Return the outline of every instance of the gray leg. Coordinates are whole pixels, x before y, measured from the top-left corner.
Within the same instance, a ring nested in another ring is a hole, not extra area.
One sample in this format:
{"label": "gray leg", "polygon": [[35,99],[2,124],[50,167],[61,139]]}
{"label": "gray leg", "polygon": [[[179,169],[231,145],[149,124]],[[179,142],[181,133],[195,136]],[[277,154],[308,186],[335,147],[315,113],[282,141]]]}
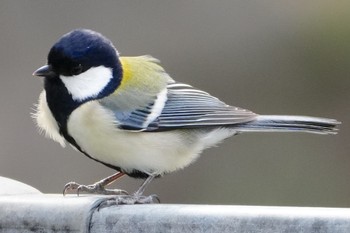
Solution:
{"label": "gray leg", "polygon": [[125,195],[129,194],[126,191],[118,189],[105,189],[105,185],[106,186],[112,183],[124,175],[124,173],[118,172],[114,174],[95,183],[91,185],[82,185],[75,182],[70,182],[66,184],[63,191],[63,195],[64,195],[70,190],[76,190],[78,196],[80,192],[85,192],[90,193],[108,195]]}
{"label": "gray leg", "polygon": [[150,175],[142,184],[139,188],[134,194],[130,195],[118,195],[115,197],[109,199],[105,202],[101,204],[99,208],[101,208],[113,205],[128,204],[150,204],[159,203],[160,201],[157,195],[144,196],[143,193],[145,189],[148,185],[157,175]]}

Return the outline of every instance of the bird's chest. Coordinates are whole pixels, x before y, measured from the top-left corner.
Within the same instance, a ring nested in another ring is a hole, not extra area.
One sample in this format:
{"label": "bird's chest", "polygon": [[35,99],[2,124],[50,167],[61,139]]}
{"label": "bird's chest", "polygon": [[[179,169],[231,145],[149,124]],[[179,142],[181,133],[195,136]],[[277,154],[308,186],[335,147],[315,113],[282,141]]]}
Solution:
{"label": "bird's chest", "polygon": [[69,117],[67,123],[67,132],[75,141],[82,151],[83,151],[93,158],[104,163],[108,164],[128,170],[134,170],[136,165],[141,159],[140,151],[143,150],[136,145],[137,143],[137,132],[126,132],[119,129],[113,113],[109,110],[100,105],[97,101],[92,101],[82,105],[73,111]]}

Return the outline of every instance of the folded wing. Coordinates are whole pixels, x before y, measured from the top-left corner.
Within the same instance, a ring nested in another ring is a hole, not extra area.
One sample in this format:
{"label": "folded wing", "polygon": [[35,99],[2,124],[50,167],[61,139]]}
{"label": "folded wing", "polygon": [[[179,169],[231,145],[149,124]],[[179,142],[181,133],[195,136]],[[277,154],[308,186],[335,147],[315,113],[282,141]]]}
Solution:
{"label": "folded wing", "polygon": [[121,112],[116,109],[111,109],[114,113],[119,127],[127,130],[148,131],[163,131],[181,128],[194,128],[214,126],[232,125],[252,121],[257,115],[250,111],[228,105],[218,99],[203,91],[196,89],[189,85],[180,83],[171,83],[162,91],[146,106],[127,112]]}

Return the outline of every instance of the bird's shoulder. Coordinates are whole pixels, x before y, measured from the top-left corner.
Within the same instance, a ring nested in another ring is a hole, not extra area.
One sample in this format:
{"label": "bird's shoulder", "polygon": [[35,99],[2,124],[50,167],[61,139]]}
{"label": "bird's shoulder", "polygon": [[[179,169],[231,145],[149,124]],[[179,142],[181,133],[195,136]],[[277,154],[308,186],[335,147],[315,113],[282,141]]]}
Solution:
{"label": "bird's shoulder", "polygon": [[123,72],[121,84],[114,94],[117,95],[122,92],[127,91],[133,91],[137,90],[141,92],[145,92],[152,95],[158,95],[159,91],[163,89],[170,83],[174,82],[170,76],[166,72],[163,67],[159,65],[160,61],[149,55],[144,56],[130,57],[120,57]]}
{"label": "bird's shoulder", "polygon": [[104,104],[123,111],[134,109],[146,106],[154,101],[159,93],[166,88],[168,84],[174,82],[166,72],[159,64],[158,60],[148,55],[143,56],[131,57],[120,57],[122,68],[122,79],[118,88],[110,95],[99,101]]}

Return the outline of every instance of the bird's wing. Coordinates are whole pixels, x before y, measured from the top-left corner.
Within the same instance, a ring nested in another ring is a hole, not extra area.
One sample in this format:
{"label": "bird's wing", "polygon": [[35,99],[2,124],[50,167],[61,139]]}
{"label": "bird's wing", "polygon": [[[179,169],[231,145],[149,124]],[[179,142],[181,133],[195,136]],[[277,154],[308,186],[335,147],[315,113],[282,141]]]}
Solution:
{"label": "bird's wing", "polygon": [[181,128],[197,128],[207,126],[216,126],[237,124],[253,120],[257,116],[253,112],[228,105],[218,99],[203,91],[196,89],[189,85],[180,83],[175,83],[167,74],[162,67],[156,64],[157,60],[147,56],[141,57],[121,58],[124,73],[121,85],[114,94],[99,101],[102,105],[113,112],[118,127],[126,130],[147,131],[163,131]]}
{"label": "bird's wing", "polygon": [[203,91],[196,89],[189,85],[180,83],[175,83],[167,85],[167,99],[164,105],[162,112],[152,124],[157,124],[159,130],[163,130],[175,128],[193,128],[207,126],[212,126],[231,125],[251,121],[256,117],[256,114],[250,111],[240,108],[228,105],[218,99]]}

